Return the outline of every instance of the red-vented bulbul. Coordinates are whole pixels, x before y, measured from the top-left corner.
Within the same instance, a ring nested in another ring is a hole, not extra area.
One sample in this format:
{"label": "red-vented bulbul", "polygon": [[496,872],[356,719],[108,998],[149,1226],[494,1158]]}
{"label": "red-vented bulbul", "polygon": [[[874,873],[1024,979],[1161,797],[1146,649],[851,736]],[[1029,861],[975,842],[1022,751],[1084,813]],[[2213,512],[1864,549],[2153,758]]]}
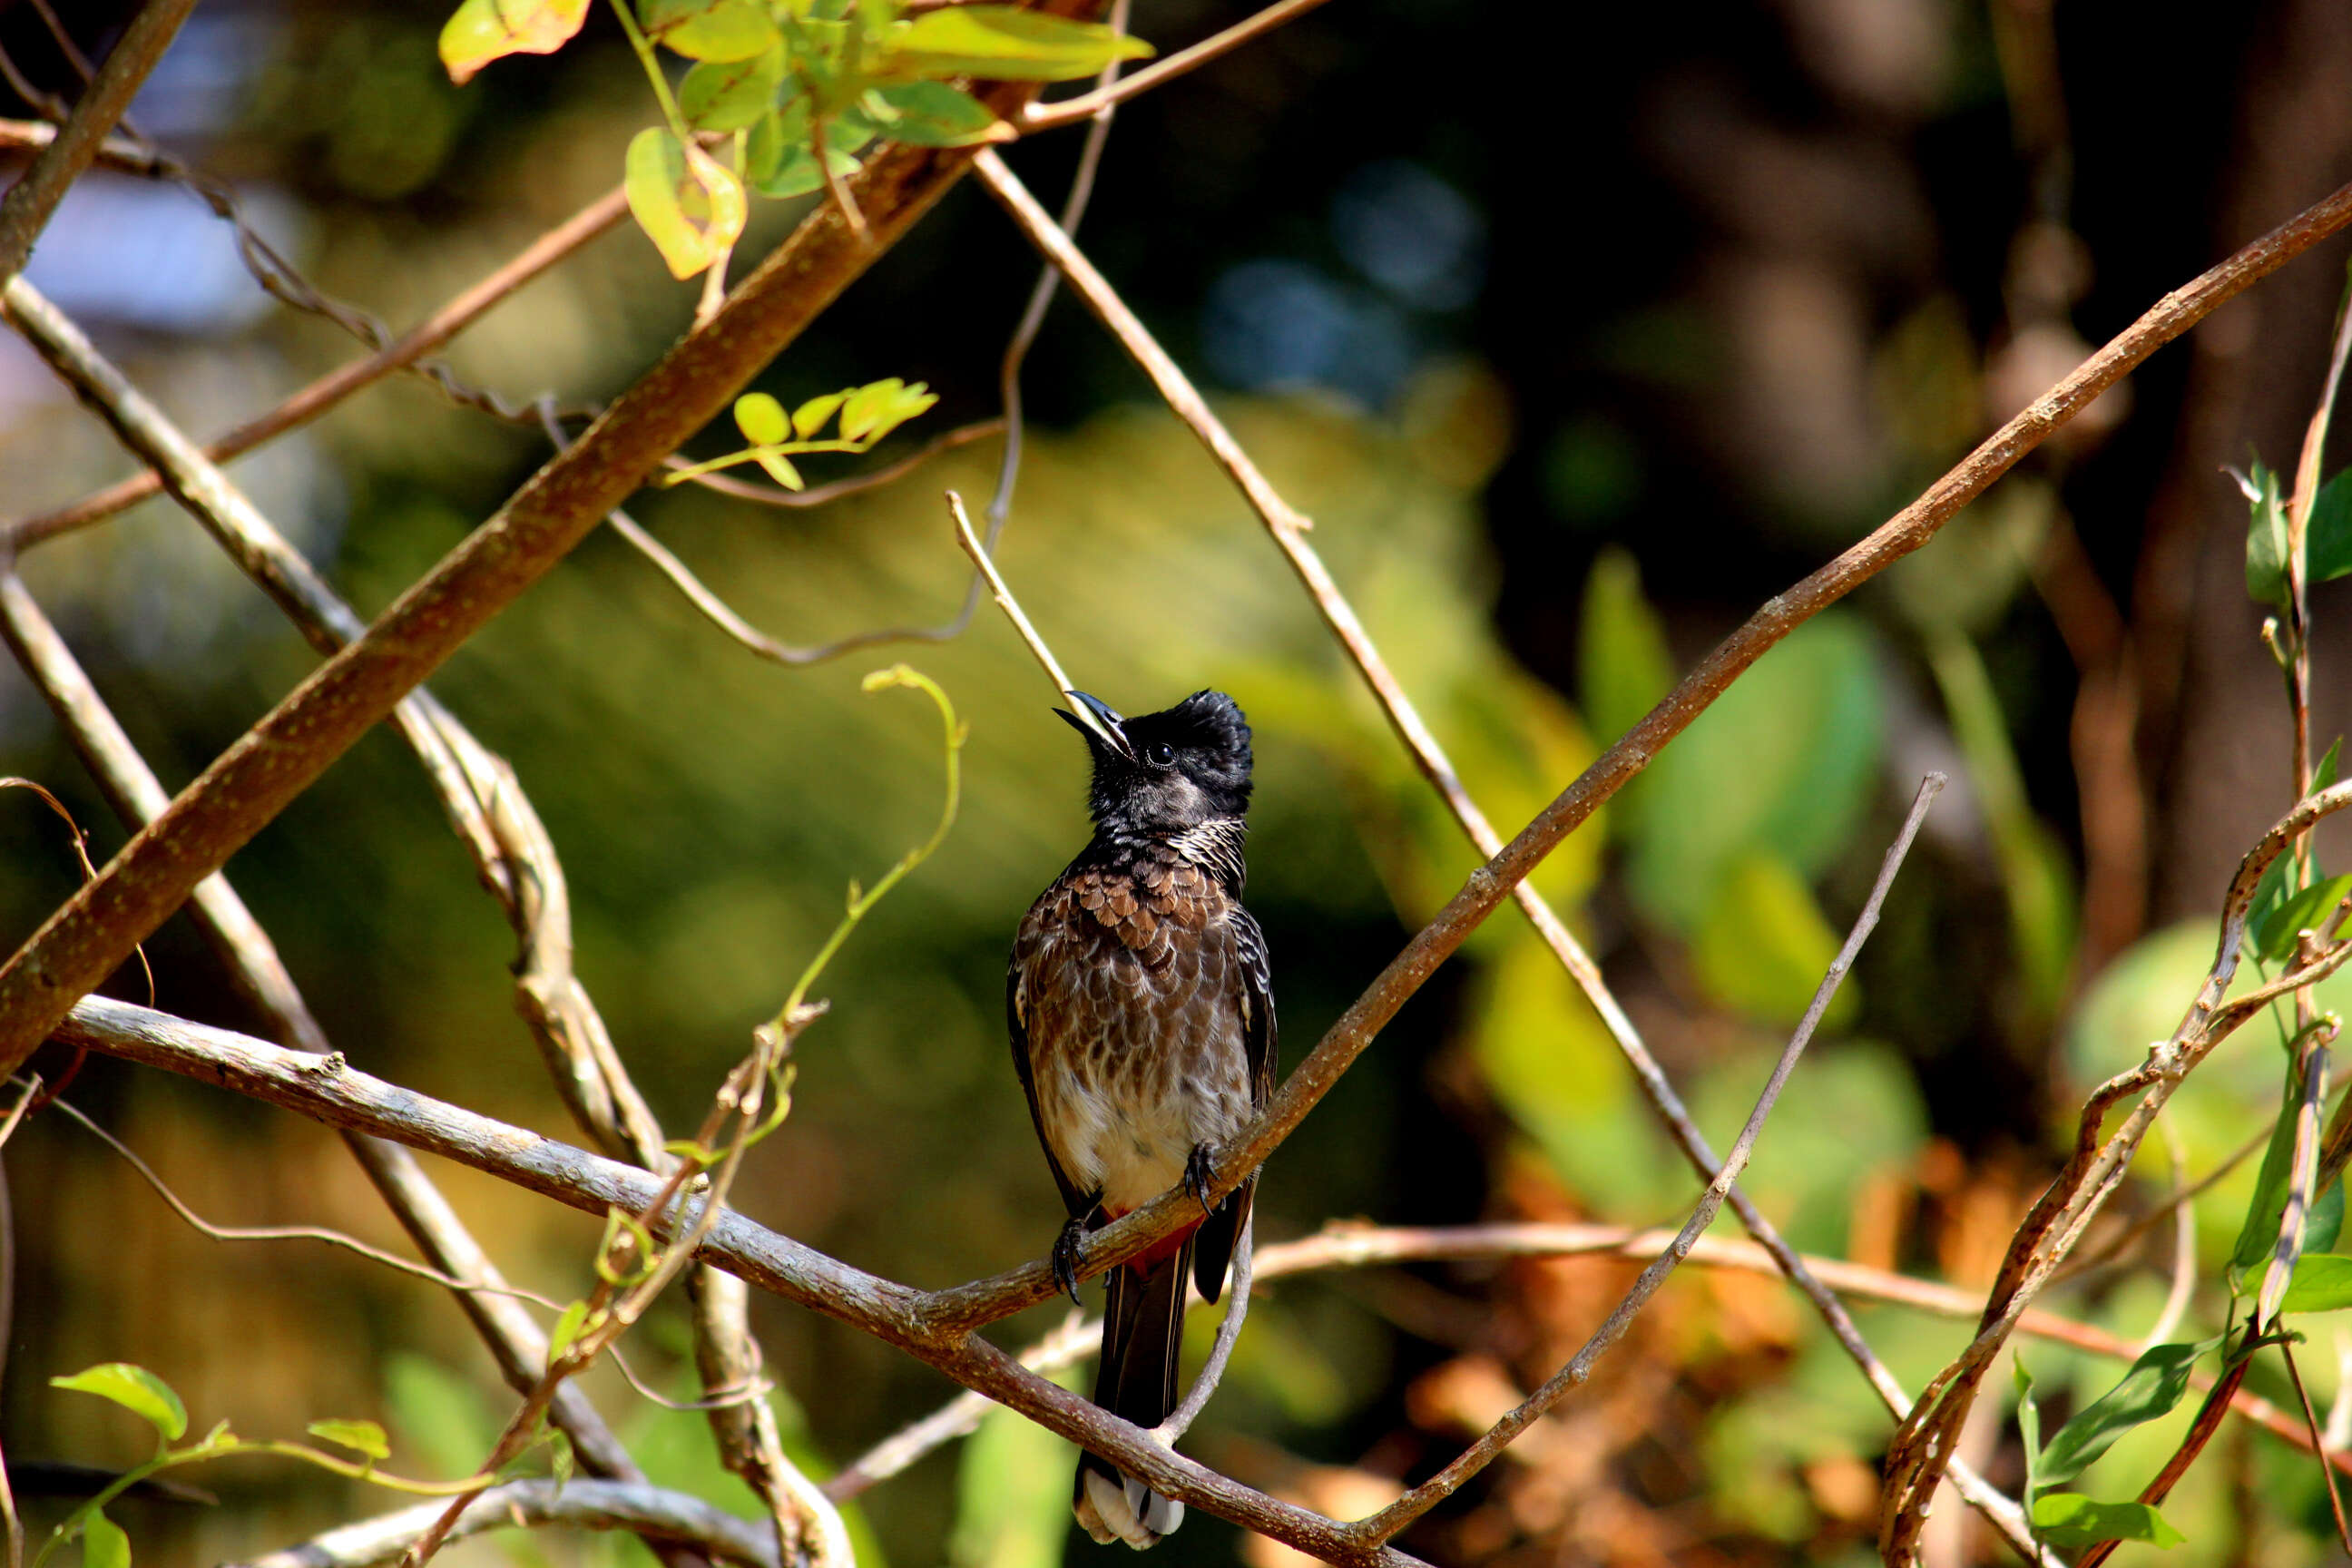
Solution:
{"label": "red-vented bulbul", "polygon": [[[1075,1253],[1081,1237],[1181,1184],[1204,1201],[1213,1157],[1265,1103],[1275,1071],[1276,1026],[1265,937],[1241,903],[1252,760],[1250,731],[1238,706],[1222,691],[1200,691],[1170,710],[1127,720],[1086,693],[1068,693],[1100,722],[1099,734],[1069,711],[1061,715],[1085,736],[1091,754],[1093,838],[1022,921],[1012,955],[1007,992],[1013,1053],[1040,1139],[1070,1216],[1053,1250],[1056,1276],[1076,1300]],[[1201,1219],[1109,1272],[1096,1404],[1147,1430],[1159,1425],[1175,1405],[1187,1274],[1208,1301],[1217,1300],[1254,1195],[1255,1173]],[[1096,1541],[1148,1548],[1181,1523],[1184,1509],[1089,1452],[1080,1456],[1073,1511]]]}

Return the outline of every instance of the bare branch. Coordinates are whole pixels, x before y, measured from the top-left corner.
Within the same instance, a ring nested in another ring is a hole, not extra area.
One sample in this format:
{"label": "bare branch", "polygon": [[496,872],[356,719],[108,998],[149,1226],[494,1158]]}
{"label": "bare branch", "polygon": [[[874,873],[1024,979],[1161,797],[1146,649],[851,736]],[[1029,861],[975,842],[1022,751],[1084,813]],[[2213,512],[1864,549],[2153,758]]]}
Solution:
{"label": "bare branch", "polygon": [[[1401,1568],[1417,1561],[1390,1547],[1368,1548],[1344,1526],[1231,1480],[1162,1447],[1149,1434],[1029,1371],[938,1310],[948,1292],[926,1292],[872,1276],[724,1209],[714,1209],[698,1251],[703,1260],[891,1344],[1114,1462],[1157,1490],[1334,1563]],[[58,1026],[58,1038],[68,1044],[192,1077],[337,1126],[355,1128],[454,1160],[584,1213],[646,1212],[667,1184],[651,1173],[405,1090],[358,1071],[339,1057],[319,1058],[102,996],[89,996]],[[1052,1296],[1058,1289],[1042,1261],[983,1285],[1000,1317]]]}
{"label": "bare branch", "polygon": [[1509,1444],[1576,1386],[1588,1380],[1594,1365],[1616,1342],[1716,1217],[1749,1159],[1764,1123],[1861,948],[1876,925],[1883,902],[1933,801],[1948,782],[1944,774],[1932,773],[1925,778],[1863,908],[1774,1068],[1725,1162],[1675,1240],[1652,1261],[1612,1313],[1560,1370],[1438,1473],[1356,1527],[1367,1541],[1387,1541],[1454,1492],[1497,1458]]}
{"label": "bare branch", "polygon": [[[627,212],[624,195],[617,187],[541,236],[503,265],[456,296],[393,343],[318,378],[266,413],[226,432],[202,448],[203,456],[214,463],[226,462],[317,418],[355,393],[396,372],[411,368],[513,293],[614,226]],[[100,489],[66,506],[20,520],[0,530],[0,553],[12,546],[20,550],[104,520],[164,489],[163,478],[151,469]]]}
{"label": "bare branch", "polygon": [[1125,100],[1187,73],[1323,4],[1325,0],[1279,0],[1245,20],[1118,81],[1066,100],[1029,105],[1016,119],[1023,132],[1056,129],[1096,115]]}
{"label": "bare branch", "polygon": [[0,201],[0,279],[12,279],[19,272],[67,190],[97,156],[139,87],[163,56],[195,0],[146,0],[131,19],[63,125]]}
{"label": "bare branch", "polygon": [[[527,1479],[507,1482],[477,1497],[457,1521],[450,1536],[455,1540],[505,1527],[628,1530],[651,1541],[692,1548],[712,1558],[760,1568],[780,1568],[772,1539],[756,1526],[695,1497],[639,1482]],[[444,1510],[437,1501],[337,1528],[301,1544],[244,1561],[240,1568],[373,1568],[398,1561]]]}

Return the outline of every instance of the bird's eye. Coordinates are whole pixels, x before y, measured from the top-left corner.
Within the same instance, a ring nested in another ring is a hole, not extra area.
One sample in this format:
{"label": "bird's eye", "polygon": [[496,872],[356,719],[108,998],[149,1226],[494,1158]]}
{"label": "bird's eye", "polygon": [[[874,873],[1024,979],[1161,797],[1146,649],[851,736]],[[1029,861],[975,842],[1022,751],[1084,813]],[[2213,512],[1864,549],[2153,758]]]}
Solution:
{"label": "bird's eye", "polygon": [[1161,742],[1149,747],[1146,752],[1147,760],[1154,765],[1165,767],[1171,764],[1174,759],[1174,753],[1171,744]]}

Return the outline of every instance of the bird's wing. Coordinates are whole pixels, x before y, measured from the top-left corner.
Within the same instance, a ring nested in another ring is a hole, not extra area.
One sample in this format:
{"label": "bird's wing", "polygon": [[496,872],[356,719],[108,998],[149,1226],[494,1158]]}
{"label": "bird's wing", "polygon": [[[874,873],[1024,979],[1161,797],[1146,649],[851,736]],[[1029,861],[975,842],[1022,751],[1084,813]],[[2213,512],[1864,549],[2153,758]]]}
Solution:
{"label": "bird's wing", "polygon": [[[1253,1110],[1262,1110],[1272,1094],[1276,1076],[1278,1038],[1268,955],[1264,934],[1253,917],[1236,904],[1230,916],[1240,977],[1244,1042],[1249,1070]],[[1257,1175],[1255,1171],[1204,1219],[1195,1242],[1194,1281],[1204,1300],[1213,1303],[1221,1295],[1234,1247],[1252,1209]]]}
{"label": "bird's wing", "polygon": [[1095,1197],[1080,1192],[1055,1156],[1045,1129],[1032,1068],[1028,1025],[1028,962],[1035,952],[1032,920],[1024,920],[1009,965],[1007,982],[1007,1017],[1013,1063],[1026,1098],[1035,1134],[1071,1216],[1082,1216],[1095,1206]]}

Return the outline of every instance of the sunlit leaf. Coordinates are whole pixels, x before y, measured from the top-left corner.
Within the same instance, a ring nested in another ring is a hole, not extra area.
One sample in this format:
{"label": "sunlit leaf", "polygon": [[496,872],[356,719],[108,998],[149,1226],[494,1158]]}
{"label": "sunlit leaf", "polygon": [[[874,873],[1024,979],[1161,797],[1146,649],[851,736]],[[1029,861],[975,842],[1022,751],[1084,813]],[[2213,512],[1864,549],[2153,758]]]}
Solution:
{"label": "sunlit leaf", "polygon": [[886,41],[890,52],[883,68],[911,76],[937,78],[968,75],[990,79],[1054,81],[1093,76],[1112,60],[1146,58],[1154,52],[1147,43],[1097,24],[1079,22],[1003,5],[965,5],[932,10],[893,29]]}
{"label": "sunlit leaf", "polygon": [[322,1419],[310,1423],[306,1429],[310,1435],[358,1452],[373,1460],[381,1460],[390,1456],[389,1439],[383,1426],[373,1420]]}
{"label": "sunlit leaf", "polygon": [[83,1522],[82,1568],[131,1568],[132,1558],[127,1535],[100,1510],[93,1510]]}
{"label": "sunlit leaf", "polygon": [[922,382],[910,384],[894,376],[854,390],[840,410],[840,431],[845,440],[877,441],[901,424],[931,407],[938,401]]}
{"label": "sunlit leaf", "polygon": [[[824,180],[810,146],[804,143],[784,147],[765,176],[754,178],[754,187],[769,197],[781,199],[810,194],[824,187]],[[858,161],[837,146],[827,146],[827,163],[835,177],[845,177],[857,173]]]}
{"label": "sunlit leaf", "polygon": [[586,1326],[589,1311],[589,1303],[584,1299],[572,1300],[560,1315],[549,1336],[547,1360],[550,1366],[553,1366],[578,1338]]}
{"label": "sunlit leaf", "polygon": [[1642,591],[1639,566],[1629,552],[1612,545],[1597,555],[1585,584],[1579,632],[1578,692],[1586,720],[1597,738],[1612,741],[1633,728],[1673,688],[1675,671],[1661,619]]}
{"label": "sunlit leaf", "polygon": [[186,1432],[187,1421],[184,1406],[176,1393],[163,1380],[142,1368],[126,1362],[95,1365],[72,1375],[53,1377],[48,1381],[53,1387],[94,1394],[110,1400],[135,1413],[153,1425],[167,1441],[176,1441]]}
{"label": "sunlit leaf", "polygon": [[804,481],[795,467],[782,454],[772,452],[762,452],[757,455],[757,461],[772,479],[785,489],[797,492],[804,488]]}
{"label": "sunlit leaf", "polygon": [[[1692,959],[1701,982],[1717,999],[1748,1016],[1777,1024],[1793,1024],[1804,1014],[1841,942],[1829,924],[1802,879],[1768,849],[1743,854],[1724,871],[1712,889],[1693,942]],[[1851,1019],[1859,1003],[1851,978],[1840,988],[1823,1018],[1832,1027]]]}
{"label": "sunlit leaf", "polygon": [[441,30],[438,46],[440,58],[453,82],[462,85],[491,60],[515,54],[546,54],[557,51],[579,31],[584,21],[590,0],[464,0]]}
{"label": "sunlit leaf", "polygon": [[2284,1313],[2325,1312],[2352,1307],[2352,1257],[2319,1252],[2307,1252],[2299,1258],[2279,1310]]}
{"label": "sunlit leaf", "polygon": [[637,16],[647,37],[678,54],[701,61],[735,61],[753,58],[780,43],[778,29],[763,0],[637,0]]}
{"label": "sunlit leaf", "polygon": [[2337,781],[2344,739],[2340,734],[2329,746],[2314,769],[2311,788],[2313,794],[2327,788]]}
{"label": "sunlit leaf", "polygon": [[1066,1442],[1014,1412],[993,1406],[961,1448],[957,1466],[955,1514],[945,1553],[950,1568],[1061,1568],[1069,1524],[1070,1479],[1075,1449]]}
{"label": "sunlit leaf", "polygon": [[706,131],[730,132],[750,128],[766,116],[785,74],[785,53],[780,45],[742,59],[702,61],[688,70],[677,90],[679,110],[689,124]]}
{"label": "sunlit leaf", "polygon": [[2276,475],[2258,461],[2252,466],[2249,486],[2252,493],[2245,556],[2245,583],[2250,596],[2260,605],[2284,609],[2289,594],[2287,525]]}
{"label": "sunlit leaf", "polygon": [[2347,468],[2326,482],[2315,499],[2306,522],[2305,556],[2307,582],[2321,583],[2352,574],[2352,468]]}
{"label": "sunlit leaf", "polygon": [[994,139],[1001,122],[996,115],[971,94],[940,81],[920,81],[877,88],[866,95],[868,112],[873,114],[876,100],[891,113],[883,125],[882,134],[908,144],[942,147],[968,145]]}
{"label": "sunlit leaf", "polygon": [[732,412],[740,431],[750,443],[763,446],[778,445],[790,437],[791,430],[783,408],[776,398],[767,393],[751,393],[738,398]]}
{"label": "sunlit leaf", "polygon": [[2013,1378],[2018,1395],[2017,1414],[2026,1472],[2023,1495],[2030,1500],[2040,1485],[2039,1463],[2042,1446],[2039,1408],[2034,1391],[2033,1380],[2021,1353],[2012,1360]]}
{"label": "sunlit leaf", "polygon": [[698,275],[731,247],[740,232],[747,214],[744,191],[732,174],[697,146],[680,142],[668,130],[656,126],[639,132],[630,142],[625,160],[625,192],[634,216],[659,251],[675,278],[685,279]]}
{"label": "sunlit leaf", "polygon": [[2183,1542],[2188,1539],[2168,1522],[2153,1506],[2135,1501],[2103,1503],[2079,1493],[2062,1492],[2044,1495],[2034,1502],[2032,1517],[2035,1531],[2048,1544],[2064,1547],[2085,1546],[2109,1540],[2145,1542],[2167,1549]]}
{"label": "sunlit leaf", "polygon": [[803,439],[808,439],[819,429],[849,395],[845,391],[823,395],[807,400],[793,412],[791,421],[793,433]]}
{"label": "sunlit leaf", "polygon": [[2058,1485],[2076,1477],[2130,1429],[2169,1414],[2188,1391],[2193,1363],[2219,1342],[2210,1340],[2197,1342],[2158,1344],[2143,1353],[2116,1386],[2076,1415],[2052,1437],[2035,1468],[2039,1485]]}

